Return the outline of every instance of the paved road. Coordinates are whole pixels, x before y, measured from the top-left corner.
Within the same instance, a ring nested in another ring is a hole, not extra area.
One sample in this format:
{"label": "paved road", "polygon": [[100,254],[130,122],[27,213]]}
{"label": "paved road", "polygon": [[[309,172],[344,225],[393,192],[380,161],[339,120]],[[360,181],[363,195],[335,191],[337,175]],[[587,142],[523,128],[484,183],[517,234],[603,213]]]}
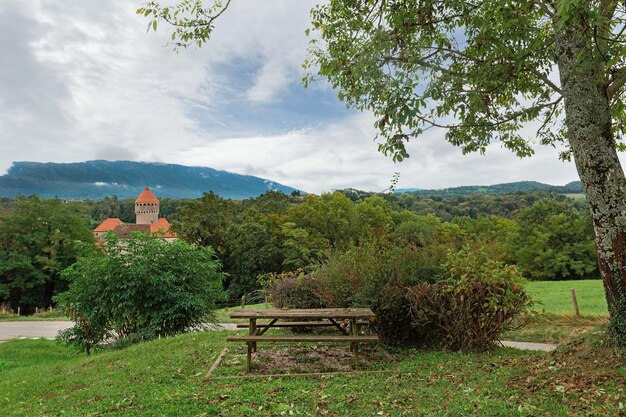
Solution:
{"label": "paved road", "polygon": [[18,321],[14,322],[0,322],[0,341],[4,341],[17,338],[38,338],[42,337],[47,338],[54,338],[57,334],[60,331],[73,326],[73,323],[68,321]]}
{"label": "paved road", "polygon": [[[0,342],[12,339],[23,338],[54,338],[57,334],[60,331],[73,326],[73,322],[67,321],[17,321],[15,322],[0,322]],[[218,330],[224,329],[231,330],[236,330],[236,324],[228,323],[218,325],[221,326],[212,328]]]}
{"label": "paved road", "polygon": [[[0,342],[12,339],[21,338],[54,338],[59,331],[71,327],[74,323],[67,321],[21,321],[17,322],[0,322]],[[520,342],[504,341],[499,342],[504,346],[525,350],[552,351],[556,349],[557,345],[552,344]],[[236,330],[236,324],[228,323],[222,323],[219,328],[214,327],[213,329],[219,329]]]}
{"label": "paved road", "polygon": [[532,350],[549,352],[557,349],[558,345],[555,344],[541,343],[523,342],[507,341],[500,341],[501,344],[506,347],[510,347],[523,350]]}

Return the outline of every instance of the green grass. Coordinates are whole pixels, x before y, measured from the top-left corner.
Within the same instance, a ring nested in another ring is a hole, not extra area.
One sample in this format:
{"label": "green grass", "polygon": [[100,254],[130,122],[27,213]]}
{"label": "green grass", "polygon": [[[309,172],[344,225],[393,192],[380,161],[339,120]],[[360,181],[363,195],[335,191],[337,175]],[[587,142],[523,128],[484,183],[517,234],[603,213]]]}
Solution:
{"label": "green grass", "polygon": [[567,193],[569,194],[564,194],[568,197],[574,199],[572,200],[581,201],[585,201],[586,199],[586,195],[583,193]]}
{"label": "green grass", "polygon": [[5,312],[0,312],[0,322],[5,321],[69,321],[70,319],[63,311],[57,310],[50,311],[45,311],[27,316],[7,313]]}
{"label": "green grass", "polygon": [[535,305],[534,310],[548,313],[574,315],[574,310],[570,288],[574,288],[576,293],[578,303],[581,315],[608,315],[607,307],[603,285],[601,280],[577,280],[575,281],[529,281],[526,286],[527,292],[537,304]]}
{"label": "green grass", "polygon": [[561,344],[581,335],[592,331],[598,326],[606,323],[607,319],[605,316],[590,316],[578,318],[574,316],[544,313],[540,313],[523,319],[524,324],[521,328],[507,332],[501,336],[500,340],[508,340],[524,342],[533,342]]}
{"label": "green grass", "polygon": [[[52,341],[38,340],[17,340],[0,344],[0,411],[7,416],[83,415],[202,416],[268,416],[272,415],[387,416],[519,416],[614,415],[626,398],[619,381],[626,377],[623,368],[610,366],[612,359],[602,352],[602,362],[585,374],[585,378],[595,378],[592,384],[577,385],[564,363],[577,365],[573,358],[544,358],[540,354],[501,348],[489,354],[476,354],[407,350],[393,351],[398,364],[371,364],[366,368],[386,371],[320,376],[265,377],[245,378],[243,374],[244,350],[232,344],[222,364],[211,377],[206,377],[207,371],[225,345],[228,332],[214,331],[163,339],[133,346],[123,350],[105,351],[89,356],[77,353]],[[279,349],[261,344],[260,350]],[[304,368],[309,362],[301,357]]]}
{"label": "green grass", "polygon": [[[216,311],[216,315],[217,323],[243,323],[243,321],[239,319],[231,319],[230,316],[234,311],[241,310],[240,305],[235,307],[231,307],[220,309]],[[246,309],[270,309],[274,307],[270,304],[260,303],[258,304],[251,304],[244,307]]]}

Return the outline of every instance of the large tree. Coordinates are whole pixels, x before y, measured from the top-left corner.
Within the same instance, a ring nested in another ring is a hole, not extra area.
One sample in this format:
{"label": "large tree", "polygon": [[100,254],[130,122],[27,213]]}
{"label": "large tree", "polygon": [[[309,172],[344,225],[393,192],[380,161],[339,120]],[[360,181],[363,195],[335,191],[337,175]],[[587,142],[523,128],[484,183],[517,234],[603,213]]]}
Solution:
{"label": "large tree", "polygon": [[[615,0],[329,0],[312,9],[312,25],[316,35],[310,47],[309,67],[328,80],[338,90],[340,98],[353,108],[372,111],[383,140],[380,150],[398,160],[408,157],[404,143],[432,127],[446,128],[445,138],[466,152],[484,151],[490,143],[497,142],[521,156],[531,156],[533,139],[548,145],[564,145],[563,158],[573,157],[589,203],[595,231],[597,252],[611,317],[610,328],[618,343],[626,347],[626,180],[616,152],[623,147],[621,136],[626,129],[626,115],[622,99],[626,80],[626,5]],[[170,8],[160,6],[158,1],[148,2],[139,12],[152,17],[151,23],[156,30],[158,20],[174,24],[173,39],[177,45],[202,44],[209,39],[215,19],[225,11],[231,0],[204,4],[202,0],[185,0]],[[528,135],[528,125],[537,127],[536,134]]]}
{"label": "large tree", "polygon": [[88,219],[83,206],[75,203],[65,203],[59,200],[41,200],[35,197],[17,199],[7,213],[0,213],[0,304],[7,304],[13,309],[20,307],[23,312],[30,313],[37,307],[47,307],[51,305],[53,296],[67,288],[67,282],[60,274],[62,270],[76,261],[75,241],[93,242],[92,231],[87,227]]}

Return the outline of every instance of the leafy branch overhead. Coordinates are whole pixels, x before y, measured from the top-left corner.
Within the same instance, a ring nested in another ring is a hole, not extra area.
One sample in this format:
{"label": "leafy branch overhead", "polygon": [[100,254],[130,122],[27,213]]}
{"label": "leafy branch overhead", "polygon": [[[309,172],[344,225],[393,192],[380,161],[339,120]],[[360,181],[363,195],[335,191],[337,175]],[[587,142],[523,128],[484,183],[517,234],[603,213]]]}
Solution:
{"label": "leafy branch overhead", "polygon": [[159,20],[168,23],[174,27],[171,37],[176,49],[185,48],[193,44],[199,47],[208,41],[214,28],[214,21],[222,15],[227,9],[230,4],[231,0],[224,2],[218,0],[209,6],[205,7],[202,0],[184,0],[172,7],[161,7],[158,1],[149,1],[142,7],[137,10],[137,14],[141,14],[152,19],[148,26],[148,30],[157,30]]}
{"label": "leafy branch overhead", "polygon": [[[327,79],[346,103],[353,108],[372,111],[376,118],[375,125],[385,142],[378,145],[381,151],[399,161],[409,156],[404,144],[432,127],[446,128],[446,139],[466,152],[484,152],[490,143],[498,141],[521,157],[533,155],[533,137],[543,144],[566,144],[567,133],[562,127],[563,97],[556,69],[554,21],[566,22],[579,1],[562,1],[556,8],[552,2],[531,0],[515,1],[494,0],[477,2],[454,0],[412,2],[405,0],[334,1],[316,6],[311,13],[314,38],[310,41],[309,55],[303,66],[310,71],[303,81],[306,85],[315,78],[314,72]],[[609,1],[604,7],[590,7],[586,30],[594,34],[595,54],[601,58],[605,86],[610,98],[618,132],[624,132],[623,105],[620,99],[626,77],[624,61],[624,5]],[[159,21],[172,25],[172,39],[176,49],[194,44],[200,46],[210,38],[215,20],[227,10],[231,0],[206,3],[200,0],[185,0],[172,7],[162,7],[158,1],[150,1],[136,12],[151,18],[149,29],[156,29]],[[523,130],[526,125],[536,126],[536,131]],[[561,156],[569,158],[569,150]]]}

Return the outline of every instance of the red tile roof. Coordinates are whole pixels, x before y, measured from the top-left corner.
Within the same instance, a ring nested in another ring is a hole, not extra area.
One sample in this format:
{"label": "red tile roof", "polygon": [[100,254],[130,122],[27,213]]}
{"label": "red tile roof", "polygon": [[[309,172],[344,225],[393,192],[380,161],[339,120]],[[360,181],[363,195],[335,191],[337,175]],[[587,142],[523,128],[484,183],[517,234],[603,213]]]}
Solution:
{"label": "red tile roof", "polygon": [[169,231],[170,225],[169,221],[165,218],[161,218],[155,223],[150,226],[150,234],[157,234],[158,237],[169,238],[173,238],[177,236]]}
{"label": "red tile roof", "polygon": [[150,232],[150,225],[144,224],[125,224],[123,223],[119,225],[114,229],[115,234],[116,234],[121,238],[127,237],[130,233],[135,232],[139,232],[147,234]]}
{"label": "red tile roof", "polygon": [[158,203],[159,201],[156,197],[152,192],[149,187],[146,187],[141,193],[136,200],[135,203]]}
{"label": "red tile roof", "polygon": [[114,230],[118,225],[125,224],[118,218],[109,218],[105,220],[102,223],[94,229],[94,232],[105,232],[110,230]]}

